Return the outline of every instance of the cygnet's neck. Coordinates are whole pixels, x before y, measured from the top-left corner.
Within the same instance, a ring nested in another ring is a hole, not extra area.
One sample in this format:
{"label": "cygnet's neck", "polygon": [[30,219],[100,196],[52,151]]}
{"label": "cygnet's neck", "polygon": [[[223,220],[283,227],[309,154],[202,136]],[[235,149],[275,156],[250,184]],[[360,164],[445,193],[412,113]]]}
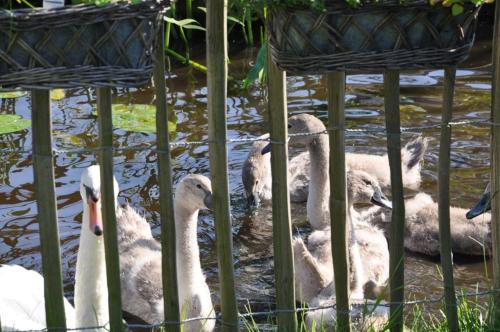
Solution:
{"label": "cygnet's neck", "polygon": [[[83,219],[76,268],[75,295],[76,327],[103,326],[109,322],[108,295],[103,237],[94,235],[89,228],[89,213],[86,204],[83,213]],[[104,329],[97,329],[94,331],[104,331]]]}
{"label": "cygnet's neck", "polygon": [[308,147],[310,158],[310,179],[308,199],[307,203],[308,219],[313,229],[323,229],[330,225],[329,214],[329,187],[329,151],[328,136],[324,135],[320,135],[315,137]]}
{"label": "cygnet's neck", "polygon": [[362,262],[360,249],[355,234],[355,230],[354,225],[358,216],[358,214],[354,209],[352,202],[350,198],[348,198],[348,204],[346,220],[347,232],[348,236],[347,237],[348,244],[347,244],[349,256],[351,283],[350,287],[351,293],[352,298],[358,299],[363,297],[363,288],[365,280],[365,276],[364,269]]}
{"label": "cygnet's neck", "polygon": [[197,231],[198,215],[199,209],[188,206],[186,206],[186,202],[183,198],[176,195],[175,204],[176,243],[177,278],[179,286],[179,291],[180,299],[183,300],[183,294],[187,295],[191,287],[204,280],[199,254],[199,248],[197,238]]}

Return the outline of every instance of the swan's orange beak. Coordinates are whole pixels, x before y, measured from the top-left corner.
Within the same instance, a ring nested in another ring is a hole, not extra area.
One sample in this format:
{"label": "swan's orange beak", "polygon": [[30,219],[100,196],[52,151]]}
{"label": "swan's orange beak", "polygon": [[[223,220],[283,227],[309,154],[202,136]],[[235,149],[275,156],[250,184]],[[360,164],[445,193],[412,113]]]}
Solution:
{"label": "swan's orange beak", "polygon": [[95,201],[89,197],[88,202],[89,211],[90,219],[90,224],[89,224],[91,232],[98,236],[101,236],[103,232],[103,226],[101,210],[101,205],[100,200]]}

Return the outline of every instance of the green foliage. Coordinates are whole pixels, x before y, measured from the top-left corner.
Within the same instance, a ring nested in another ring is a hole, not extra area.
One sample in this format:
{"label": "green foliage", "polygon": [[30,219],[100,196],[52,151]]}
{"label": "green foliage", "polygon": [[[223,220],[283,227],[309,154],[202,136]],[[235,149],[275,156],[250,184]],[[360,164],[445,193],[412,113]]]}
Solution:
{"label": "green foliage", "polygon": [[264,83],[267,72],[267,43],[264,43],[261,47],[257,55],[255,63],[251,69],[248,72],[245,78],[242,83],[244,88],[247,89],[251,84],[253,82],[258,79],[262,83]]}
{"label": "green foliage", "polygon": [[64,89],[55,89],[50,91],[50,99],[56,101],[57,101],[61,100],[65,98],[65,93]]}
{"label": "green foliage", "polygon": [[29,128],[31,124],[31,120],[22,117],[18,115],[12,114],[2,114],[0,117],[0,135],[5,134],[11,133]]}
{"label": "green foliage", "polygon": [[12,91],[0,92],[0,99],[9,99],[22,97],[26,95],[27,93],[26,91],[16,90],[14,91]]}
{"label": "green foliage", "polygon": [[[485,297],[477,296],[464,296],[467,294],[459,294],[458,309],[459,330],[469,332],[484,332],[495,331],[491,325],[492,315],[494,314],[492,296]],[[444,312],[441,310],[436,313],[431,312],[426,306],[426,304],[413,305],[411,312],[406,315],[407,318],[404,331],[411,332],[449,332]],[[305,325],[305,311],[301,310],[299,313],[299,322],[298,331],[302,332],[323,331],[327,331],[328,329],[323,322],[317,322],[312,326]],[[252,311],[248,304],[246,307],[247,315],[242,320],[244,327],[243,331],[260,331],[260,328],[263,324],[256,321],[251,315]],[[389,322],[378,331],[372,327],[366,327],[366,332],[387,331],[391,328],[391,323]],[[265,325],[271,325],[276,324],[271,313],[266,319]]]}
{"label": "green foliage", "polygon": [[[154,105],[142,104],[112,104],[112,118],[114,126],[125,130],[135,132],[152,133],[156,133],[156,108]],[[176,130],[176,123],[169,121],[168,124],[168,129],[170,133]]]}

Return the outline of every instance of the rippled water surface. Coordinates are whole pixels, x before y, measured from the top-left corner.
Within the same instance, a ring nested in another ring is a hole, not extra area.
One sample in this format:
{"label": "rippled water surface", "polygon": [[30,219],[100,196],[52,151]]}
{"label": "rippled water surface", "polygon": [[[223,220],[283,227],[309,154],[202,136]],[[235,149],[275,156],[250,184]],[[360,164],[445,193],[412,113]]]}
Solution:
{"label": "rippled water surface", "polygon": [[[250,147],[249,143],[235,143],[228,146],[233,226],[234,252],[237,294],[242,308],[249,300],[256,310],[266,308],[266,303],[274,301],[274,278],[272,266],[272,228],[270,210],[265,208],[251,215],[246,209],[240,175],[242,163]],[[0,166],[0,263],[18,264],[40,271],[41,261],[33,179],[32,158],[27,154],[3,154]],[[90,153],[58,153],[55,159],[59,222],[65,291],[71,297],[82,209],[79,193],[79,179],[82,169],[95,162],[95,156]],[[452,144],[451,197],[454,206],[470,207],[478,198],[487,181],[489,162],[489,128],[467,125],[454,128]],[[168,83],[171,120],[177,123],[176,131],[170,135],[174,141],[198,141],[207,139],[207,92],[205,76],[186,68],[173,70]],[[141,152],[118,152],[115,156],[115,174],[120,184],[119,202],[130,204],[150,220],[155,234],[159,236],[159,207],[155,153],[148,150]],[[97,146],[97,122],[93,111],[95,104],[95,91],[84,89],[66,90],[66,98],[52,103],[55,148],[61,150]],[[439,124],[441,110],[443,70],[401,73],[402,125],[406,127]],[[352,75],[347,78],[347,126],[359,128],[384,128],[382,75]],[[487,51],[486,56],[474,59],[474,67],[458,70],[454,119],[485,119],[489,118],[491,78]],[[230,138],[254,137],[267,132],[267,114],[263,91],[255,85],[248,92],[230,87],[228,101],[228,134]],[[288,80],[288,98],[289,113],[309,112],[326,120],[326,99],[325,80],[319,76],[290,76]],[[442,291],[437,261],[409,254],[406,263],[407,299],[439,297]],[[219,299],[213,216],[202,212],[199,224],[199,239],[202,263],[216,303]],[[210,174],[207,145],[196,145],[188,147],[175,147],[172,152],[175,182],[188,173]],[[486,269],[491,270],[489,264],[464,258],[456,258],[455,271],[457,289],[471,290],[489,286]],[[432,139],[423,166],[423,183],[421,190],[435,196],[436,189],[439,129],[425,129],[423,135]],[[386,151],[385,136],[375,133],[347,133],[347,151],[382,154]],[[146,145],[155,141],[155,134],[131,132],[115,128],[115,147]],[[153,89],[146,88],[137,90],[117,89],[114,93],[114,102],[151,104],[154,100]],[[0,114],[17,114],[30,119],[30,99],[29,95],[13,99],[0,99]],[[31,149],[31,130],[14,133],[0,136],[0,148]],[[231,56],[231,74],[236,77],[244,75],[256,50],[246,50]],[[292,218],[299,228],[305,224],[305,204],[294,204],[292,208]],[[403,135],[404,143],[415,134]]]}

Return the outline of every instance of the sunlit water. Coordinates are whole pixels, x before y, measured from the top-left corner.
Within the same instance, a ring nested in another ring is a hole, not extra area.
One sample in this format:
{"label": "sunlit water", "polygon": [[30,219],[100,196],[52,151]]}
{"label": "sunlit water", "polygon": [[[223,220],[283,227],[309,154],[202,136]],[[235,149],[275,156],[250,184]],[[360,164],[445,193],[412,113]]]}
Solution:
{"label": "sunlit water", "polygon": [[[236,290],[241,309],[250,302],[253,311],[265,309],[274,302],[274,281],[272,251],[272,227],[270,209],[265,208],[253,214],[246,210],[240,174],[242,164],[250,147],[249,143],[235,143],[228,146],[228,163],[232,209]],[[32,159],[28,154],[3,154],[0,166],[0,263],[19,264],[31,269],[42,270],[33,178]],[[76,256],[82,211],[78,188],[81,170],[95,162],[94,153],[62,153],[55,156],[55,169],[64,282],[66,294],[72,297]],[[488,179],[489,159],[489,128],[468,125],[454,128],[452,141],[451,198],[454,206],[470,207],[478,198]],[[173,70],[168,81],[171,117],[177,124],[176,132],[170,135],[173,141],[198,141],[207,139],[207,92],[205,76],[186,68]],[[114,171],[120,185],[119,202],[130,204],[150,220],[155,235],[159,237],[159,208],[155,152],[149,151],[116,153]],[[66,90],[66,98],[52,103],[54,145],[59,150],[97,146],[97,124],[93,109],[95,105],[95,91],[84,89]],[[440,123],[443,70],[403,72],[401,77],[402,125],[408,127]],[[374,129],[384,127],[382,75],[354,75],[347,78],[347,127]],[[453,119],[488,119],[490,107],[491,71],[488,66],[476,67],[488,63],[487,52],[486,57],[474,59],[475,68],[458,71]],[[265,133],[268,127],[266,106],[263,90],[255,85],[247,91],[230,88],[227,103],[228,136],[232,138],[253,137]],[[308,112],[326,120],[326,81],[320,76],[290,76],[288,80],[288,105],[290,114]],[[408,299],[436,298],[442,294],[438,261],[409,254],[406,261],[406,290]],[[203,212],[199,224],[199,238],[202,264],[216,304],[220,302],[213,215]],[[174,183],[188,173],[210,174],[207,145],[188,146],[172,149]],[[489,287],[490,265],[480,261],[457,257],[454,271],[457,288],[468,291]],[[423,135],[432,139],[423,166],[423,182],[421,190],[435,196],[436,190],[439,129],[423,130]],[[381,154],[386,152],[386,140],[382,133],[346,133],[347,151]],[[118,128],[114,131],[116,147],[136,146],[155,142],[155,134],[129,132]],[[154,103],[153,89],[148,88],[137,90],[114,90],[114,101],[122,103]],[[0,114],[18,114],[30,119],[30,96],[0,100]],[[31,149],[31,130],[0,136],[0,148]],[[256,50],[247,50],[231,55],[231,75],[243,77]],[[305,221],[305,204],[293,204],[292,218],[298,229],[303,229]],[[403,135],[404,143],[415,134]]]}

